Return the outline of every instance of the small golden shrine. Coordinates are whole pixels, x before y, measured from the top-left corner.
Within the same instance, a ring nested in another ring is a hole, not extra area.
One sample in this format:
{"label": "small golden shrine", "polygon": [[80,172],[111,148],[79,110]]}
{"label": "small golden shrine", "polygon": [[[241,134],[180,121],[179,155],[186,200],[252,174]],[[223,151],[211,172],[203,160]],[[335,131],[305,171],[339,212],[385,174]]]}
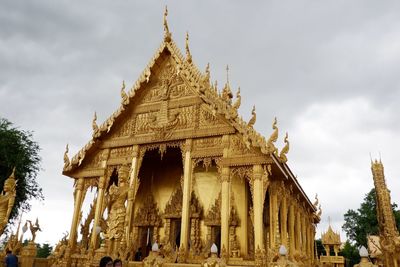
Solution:
{"label": "small golden shrine", "polygon": [[[163,256],[162,264],[195,264],[199,266],[209,257],[212,244],[216,244],[219,257],[229,265],[269,266],[278,256],[278,248],[282,244],[288,248],[288,258],[302,266],[310,266],[315,263],[314,240],[316,224],[320,221],[320,211],[311,203],[287,164],[288,138],[286,133],[283,149],[279,152],[276,146],[278,127],[275,118],[270,136],[267,140],[253,128],[256,121],[255,107],[250,121],[244,121],[238,114],[241,98],[239,89],[234,99],[228,79],[221,91],[210,80],[209,65],[203,73],[195,66],[189,47],[189,35],[186,36],[185,55],[181,54],[174,41],[168,26],[166,9],[164,17],[164,37],[160,47],[133,87],[126,92],[124,83],[121,89],[121,106],[102,124],[98,126],[96,114],[93,120],[93,138],[70,160],[68,156],[68,145],[65,153],[63,174],[75,179],[74,212],[68,240],[65,236],[57,247],[53,266],[98,266],[98,259],[105,254],[122,259],[134,265],[148,256],[152,245],[159,244],[158,256]],[[81,218],[82,204],[89,188],[95,188],[97,193],[88,215]],[[103,239],[100,245],[100,233]]]}
{"label": "small golden shrine", "polygon": [[[344,267],[345,261],[344,257],[343,256],[339,256],[338,254],[340,250],[341,242],[339,233],[335,233],[332,228],[330,224],[327,231],[328,232],[323,233],[321,238],[322,244],[326,252],[326,255],[320,257],[320,262],[323,266],[340,267]],[[335,255],[330,255],[332,254],[331,251]]]}
{"label": "small golden shrine", "polygon": [[[393,212],[391,202],[390,192],[387,187],[384,175],[384,167],[381,161],[376,160],[371,162],[371,166],[376,194],[377,217],[379,228],[379,244],[375,247],[380,249],[380,253],[376,255],[379,263],[383,264],[383,266],[391,266],[396,267],[400,266],[400,238]],[[373,243],[374,240],[370,239]]]}

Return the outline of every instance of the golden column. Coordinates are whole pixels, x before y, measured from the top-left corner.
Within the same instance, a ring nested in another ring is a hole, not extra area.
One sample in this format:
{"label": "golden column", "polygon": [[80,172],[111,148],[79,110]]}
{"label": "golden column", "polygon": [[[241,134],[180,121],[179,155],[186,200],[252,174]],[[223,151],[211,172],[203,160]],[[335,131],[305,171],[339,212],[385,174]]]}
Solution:
{"label": "golden column", "polygon": [[184,148],[184,172],[183,195],[182,206],[181,229],[180,251],[182,251],[186,254],[188,250],[190,227],[189,209],[190,207],[191,188],[192,176],[192,164],[191,155],[192,143],[192,139],[187,139]]}
{"label": "golden column", "polygon": [[292,203],[289,208],[289,254],[293,256],[295,251],[295,217],[294,206]]}
{"label": "golden column", "polygon": [[301,250],[301,223],[299,207],[297,207],[296,218],[296,220],[294,220],[298,223],[296,223],[295,232],[296,237],[295,238],[295,249],[297,250]]}
{"label": "golden column", "polygon": [[286,196],[283,196],[282,200],[280,216],[281,216],[281,226],[280,224],[281,230],[281,243],[286,247],[288,247],[287,236],[288,238],[287,231],[287,217],[288,212],[287,205],[287,200]]}
{"label": "golden column", "polygon": [[139,184],[138,178],[139,160],[139,146],[134,144],[133,149],[133,157],[131,162],[131,166],[129,178],[129,188],[128,195],[127,210],[125,220],[126,231],[125,236],[126,234],[126,240],[129,240],[133,217],[134,200]]}
{"label": "golden column", "polygon": [[109,156],[110,149],[104,149],[102,157],[101,166],[103,170],[103,175],[100,177],[98,185],[98,190],[96,203],[96,207],[93,225],[91,239],[91,245],[90,243],[91,248],[96,249],[96,245],[98,233],[96,231],[97,226],[99,226],[100,216],[102,216],[101,212],[102,210],[102,205],[104,198],[104,194],[106,179],[107,172],[106,171],[107,164],[107,160]]}
{"label": "golden column", "polygon": [[69,246],[72,250],[75,246],[76,242],[76,237],[79,217],[82,205],[83,199],[84,178],[79,178],[76,184],[75,188],[74,197],[75,195],[74,204],[74,210],[72,222],[70,231]]}
{"label": "golden column", "polygon": [[263,169],[261,165],[253,165],[253,196],[254,218],[254,234],[255,250],[259,249],[264,250],[263,237],[263,203],[264,195],[263,197],[264,191],[262,177],[263,173]]}
{"label": "golden column", "polygon": [[277,192],[276,190],[278,185],[274,183],[274,185],[270,191],[270,201],[271,199],[270,206],[270,211],[271,209],[270,216],[270,227],[271,231],[270,232],[270,245],[271,249],[276,247],[276,242],[278,222],[278,205]]}
{"label": "golden column", "polygon": [[221,252],[223,251],[227,253],[229,250],[229,226],[230,204],[230,168],[228,167],[224,167],[222,168],[221,177],[221,248]]}

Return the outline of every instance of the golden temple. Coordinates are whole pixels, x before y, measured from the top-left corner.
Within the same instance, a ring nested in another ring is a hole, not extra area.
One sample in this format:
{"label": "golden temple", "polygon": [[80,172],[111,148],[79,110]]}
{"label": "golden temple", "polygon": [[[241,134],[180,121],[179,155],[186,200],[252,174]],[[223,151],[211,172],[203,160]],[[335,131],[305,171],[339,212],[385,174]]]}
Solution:
{"label": "golden temple", "polygon": [[[164,37],[161,45],[131,90],[121,89],[121,106],[102,124],[98,126],[96,113],[92,123],[93,129],[92,139],[72,158],[68,158],[68,145],[65,153],[63,174],[74,179],[74,211],[69,236],[65,236],[56,247],[52,261],[53,266],[98,266],[99,258],[105,255],[120,258],[131,266],[179,266],[201,266],[210,255],[210,249],[214,243],[218,250],[215,254],[230,266],[274,266],[279,257],[278,251],[281,244],[287,248],[291,266],[312,266],[316,264],[314,245],[315,227],[320,220],[321,210],[317,208],[318,203],[311,203],[287,164],[289,145],[287,134],[284,140],[285,145],[279,153],[275,144],[278,138],[278,126],[275,118],[270,138],[266,139],[253,128],[257,118],[254,107],[250,121],[244,121],[238,114],[241,98],[239,90],[234,98],[228,80],[221,91],[210,80],[209,66],[202,73],[194,64],[189,47],[189,35],[186,36],[185,56],[181,54],[169,30],[166,11],[164,17]],[[89,188],[95,188],[96,196],[88,215],[82,218],[82,206]],[[153,244],[159,245],[159,252],[153,261],[147,257]],[[140,249],[142,257],[134,259]]]}

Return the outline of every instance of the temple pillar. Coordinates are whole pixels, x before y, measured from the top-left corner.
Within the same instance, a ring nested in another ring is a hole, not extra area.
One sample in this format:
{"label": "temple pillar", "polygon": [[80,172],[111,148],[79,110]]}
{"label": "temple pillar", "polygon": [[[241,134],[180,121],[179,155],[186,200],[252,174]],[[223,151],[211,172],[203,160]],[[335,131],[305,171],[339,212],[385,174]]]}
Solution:
{"label": "temple pillar", "polygon": [[281,243],[286,247],[288,247],[287,236],[288,238],[287,231],[287,215],[288,211],[287,206],[287,198],[283,196],[282,200],[280,213],[281,225],[280,224],[281,230]]}
{"label": "temple pillar", "polygon": [[69,242],[69,246],[72,250],[75,246],[77,237],[77,230],[79,222],[79,218],[81,210],[83,199],[84,178],[79,178],[77,182],[76,183],[74,195],[75,196],[74,203],[74,210],[72,222],[70,232]]}
{"label": "temple pillar", "polygon": [[125,232],[127,242],[130,238],[130,233],[131,231],[133,218],[134,202],[135,195],[137,191],[139,184],[138,178],[139,160],[139,146],[134,144],[133,149],[133,157],[131,162],[131,166],[129,178],[129,186],[128,197],[125,221],[126,231],[125,229]]}
{"label": "temple pillar", "polygon": [[270,239],[270,244],[271,248],[275,248],[276,246],[276,241],[278,225],[278,201],[277,197],[276,188],[276,183],[273,188],[274,189],[270,191],[270,198],[271,200],[270,205],[271,209],[270,218],[270,227],[271,229],[270,234],[271,232]]}
{"label": "temple pillar", "polygon": [[221,253],[224,249],[227,253],[229,250],[229,227],[230,205],[230,168],[228,167],[224,167],[222,168],[221,177],[221,247],[220,249]]}
{"label": "temple pillar", "polygon": [[106,179],[105,174],[104,175],[100,177],[99,182],[97,197],[96,202],[96,207],[92,231],[91,240],[91,245],[93,249],[96,249],[96,246],[98,233],[96,233],[96,229],[99,224],[101,214],[103,199],[104,201],[104,192]]}
{"label": "temple pillar", "polygon": [[306,213],[302,212],[301,217],[302,228],[301,235],[302,239],[302,243],[301,245],[303,253],[306,253],[307,251],[307,242],[306,225],[306,221],[305,214]]}
{"label": "temple pillar", "polygon": [[[300,246],[300,215],[298,209],[297,210],[295,213],[295,223],[296,221],[295,228],[295,250],[299,250]],[[298,208],[297,206],[296,208]]]}
{"label": "temple pillar", "polygon": [[188,250],[189,241],[190,225],[190,214],[189,214],[191,194],[192,170],[191,150],[192,148],[192,139],[187,139],[184,148],[184,170],[183,193],[182,207],[181,228],[180,252],[187,254]]}
{"label": "temple pillar", "polygon": [[294,226],[295,221],[294,206],[292,203],[289,208],[289,253],[292,257],[294,255],[295,249],[295,224]]}
{"label": "temple pillar", "polygon": [[104,150],[102,159],[101,164],[102,169],[103,168],[104,172],[102,176],[100,178],[98,184],[98,188],[95,213],[93,225],[91,239],[91,243],[90,245],[92,249],[96,249],[96,246],[98,233],[96,233],[96,229],[99,225],[100,217],[102,216],[101,212],[104,199],[104,196],[106,184],[106,177],[107,173],[106,169],[107,165],[107,160],[109,155],[110,149],[105,149],[107,150]]}
{"label": "temple pillar", "polygon": [[264,191],[263,184],[262,180],[263,170],[261,165],[253,165],[253,196],[254,218],[254,238],[255,250],[259,249],[264,250],[263,237],[263,203],[264,195],[263,197]]}

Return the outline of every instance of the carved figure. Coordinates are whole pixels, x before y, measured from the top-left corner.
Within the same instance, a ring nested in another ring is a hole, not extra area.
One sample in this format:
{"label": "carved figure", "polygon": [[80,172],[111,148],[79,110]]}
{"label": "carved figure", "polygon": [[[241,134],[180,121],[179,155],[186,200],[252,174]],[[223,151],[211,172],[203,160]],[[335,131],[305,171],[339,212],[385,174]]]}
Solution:
{"label": "carved figure", "polygon": [[16,194],[16,185],[17,183],[15,179],[15,168],[14,168],[11,175],[9,177],[4,183],[3,190],[0,195],[0,236],[2,235],[7,224],[12,209],[14,205]]}
{"label": "carved figure", "polygon": [[[109,216],[107,220],[107,230],[106,237],[111,240],[113,239],[116,241],[114,245],[115,246],[119,245],[117,240],[121,240],[124,233],[124,227],[126,211],[125,202],[127,198],[129,187],[127,183],[128,176],[129,170],[128,166],[124,165],[119,169],[118,182],[118,187],[114,183],[109,189]],[[113,247],[113,252],[116,252],[117,247]]]}
{"label": "carved figure", "polygon": [[36,232],[39,231],[43,231],[40,228],[38,220],[38,217],[35,222],[35,224],[31,224],[33,223],[29,220],[26,221],[29,223],[29,228],[31,232],[32,236],[32,240],[30,241],[34,242],[36,237]]}

